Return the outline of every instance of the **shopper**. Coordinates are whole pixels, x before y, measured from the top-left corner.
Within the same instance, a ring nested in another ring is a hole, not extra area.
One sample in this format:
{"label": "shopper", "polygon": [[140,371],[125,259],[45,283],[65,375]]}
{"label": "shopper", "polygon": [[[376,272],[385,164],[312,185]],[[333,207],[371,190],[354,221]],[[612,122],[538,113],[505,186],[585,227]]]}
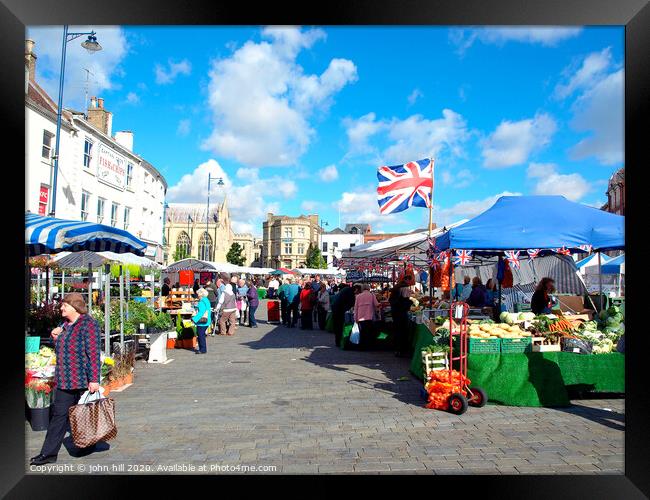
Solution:
{"label": "shopper", "polygon": [[373,348],[375,343],[374,324],[375,317],[379,317],[379,304],[374,294],[369,291],[368,285],[363,285],[355,297],[354,312],[354,321],[358,324],[360,341],[359,342],[359,349],[369,349]]}
{"label": "shopper", "polygon": [[300,298],[300,286],[293,282],[293,277],[288,277],[289,284],[286,293],[289,315],[288,313],[289,329],[297,326],[299,312]]}
{"label": "shopper", "polygon": [[339,288],[339,292],[336,294],[331,303],[332,316],[335,338],[335,345],[340,346],[343,330],[345,317],[345,313],[353,307],[355,302],[355,297],[354,290],[349,286],[345,284],[341,284]]}
{"label": "shopper", "polygon": [[318,316],[318,325],[320,330],[325,330],[326,325],[327,315],[330,310],[330,295],[328,291],[325,283],[321,283],[320,290],[318,294],[317,306]]}
{"label": "shopper", "polygon": [[490,278],[486,285],[486,306],[493,307],[495,306],[496,288],[496,284],[494,279]]}
{"label": "shopper", "polygon": [[231,284],[226,284],[223,293],[221,296],[217,305],[217,310],[221,312],[219,323],[220,335],[224,335],[233,336],[236,329],[236,313],[237,311],[236,298]]}
{"label": "shopper", "polygon": [[193,297],[196,298],[198,297],[197,292],[200,287],[199,281],[200,280],[196,279],[193,286]]}
{"label": "shopper", "polygon": [[313,294],[313,290],[310,282],[305,282],[304,286],[300,293],[301,326],[301,330],[313,330],[313,311],[314,305]]}
{"label": "shopper", "polygon": [[30,459],[30,465],[42,465],[55,462],[69,424],[68,409],[77,404],[82,394],[87,390],[91,393],[98,392],[101,374],[101,351],[100,328],[96,320],[90,316],[82,294],[74,292],[66,295],[61,304],[61,314],[64,321],[62,325],[52,330],[51,335],[55,342],[56,361],[55,376],[56,387],[54,397],[53,410],[43,445],[39,454]]}
{"label": "shopper", "polygon": [[254,328],[258,328],[257,323],[255,318],[255,314],[257,309],[259,305],[259,300],[257,287],[254,281],[250,281],[248,285],[247,297],[248,303],[249,327]]}
{"label": "shopper", "polygon": [[531,299],[531,310],[535,315],[544,314],[548,314],[552,313],[553,299],[551,295],[555,291],[553,278],[545,277],[539,283]]}
{"label": "shopper", "polygon": [[197,328],[198,344],[198,349],[194,354],[203,354],[207,353],[206,335],[206,331],[211,322],[211,307],[208,298],[209,292],[204,288],[200,288],[196,291],[199,298],[198,307],[198,311],[196,315],[192,317],[192,321],[196,324]]}
{"label": "shopper", "polygon": [[394,330],[394,334],[397,340],[396,344],[397,348],[395,355],[399,357],[407,357],[409,354],[409,333],[408,312],[412,304],[409,298],[411,294],[408,281],[404,278],[395,286],[391,292],[389,300],[390,304]]}
{"label": "shopper", "polygon": [[472,290],[471,281],[469,276],[465,275],[464,280],[462,292],[460,296],[460,301],[465,302],[467,302],[470,296]]}
{"label": "shopper", "polygon": [[239,314],[238,322],[240,326],[246,324],[247,302],[246,295],[248,291],[248,287],[244,279],[239,279],[237,284],[236,293],[237,303],[237,307]]}
{"label": "shopper", "polygon": [[280,286],[278,280],[274,277],[270,280],[269,285],[267,291],[267,298],[272,299],[276,298],[276,293],[277,293]]}
{"label": "shopper", "polygon": [[288,327],[290,323],[288,318],[289,316],[289,305],[286,294],[287,293],[289,282],[285,279],[278,289],[278,297],[280,300],[281,316],[282,324]]}
{"label": "shopper", "polygon": [[161,296],[166,297],[169,295],[170,291],[170,280],[167,276],[166,278],[164,278],[162,287],[161,292]]}

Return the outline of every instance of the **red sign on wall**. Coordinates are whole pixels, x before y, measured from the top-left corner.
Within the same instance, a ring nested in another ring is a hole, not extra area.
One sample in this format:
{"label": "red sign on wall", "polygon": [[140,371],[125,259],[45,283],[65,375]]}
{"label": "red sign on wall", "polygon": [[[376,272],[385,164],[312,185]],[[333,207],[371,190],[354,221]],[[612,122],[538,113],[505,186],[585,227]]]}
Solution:
{"label": "red sign on wall", "polygon": [[43,203],[47,204],[48,203],[49,191],[49,187],[41,184],[40,189],[39,203]]}

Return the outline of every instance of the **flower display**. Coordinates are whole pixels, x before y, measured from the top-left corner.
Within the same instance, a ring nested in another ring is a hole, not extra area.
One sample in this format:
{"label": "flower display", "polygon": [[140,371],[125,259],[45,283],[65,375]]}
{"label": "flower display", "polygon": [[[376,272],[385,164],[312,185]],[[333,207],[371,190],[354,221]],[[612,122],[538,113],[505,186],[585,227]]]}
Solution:
{"label": "flower display", "polygon": [[54,380],[50,378],[40,378],[33,376],[36,374],[29,369],[26,373],[25,386],[25,393],[28,406],[33,409],[36,408],[45,408],[50,406],[51,402],[51,393],[54,386]]}

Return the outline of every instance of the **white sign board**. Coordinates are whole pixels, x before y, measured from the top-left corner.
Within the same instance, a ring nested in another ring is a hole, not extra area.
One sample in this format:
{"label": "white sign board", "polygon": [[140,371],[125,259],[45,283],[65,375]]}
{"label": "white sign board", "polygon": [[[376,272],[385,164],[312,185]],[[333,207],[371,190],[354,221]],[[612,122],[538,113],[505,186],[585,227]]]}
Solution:
{"label": "white sign board", "polygon": [[121,190],[125,190],[126,174],[126,159],[111,149],[100,143],[98,148],[97,171],[98,178],[102,181]]}

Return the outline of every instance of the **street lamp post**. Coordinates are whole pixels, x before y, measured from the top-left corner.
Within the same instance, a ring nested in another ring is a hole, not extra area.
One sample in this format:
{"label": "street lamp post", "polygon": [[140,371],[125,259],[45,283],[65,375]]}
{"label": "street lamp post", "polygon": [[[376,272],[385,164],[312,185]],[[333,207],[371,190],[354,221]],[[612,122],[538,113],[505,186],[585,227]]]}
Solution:
{"label": "street lamp post", "polygon": [[[212,181],[218,181],[216,185],[222,186],[224,185],[223,178],[221,177],[216,178],[215,176],[214,180],[211,176],[211,173],[209,173],[208,182],[207,202],[206,219],[206,234],[210,235],[209,234],[208,226],[209,224],[209,212],[210,190],[210,186]],[[216,244],[216,238],[215,240],[215,246]]]}
{"label": "street lamp post", "polygon": [[[327,221],[323,221],[321,217],[320,224],[320,230],[321,228],[320,234],[321,238],[320,239],[319,250],[321,253],[322,255],[323,249],[322,245],[323,225],[326,226],[328,226],[329,225]],[[327,257],[325,257],[325,261],[327,265]]]}
{"label": "street lamp post", "polygon": [[59,157],[60,139],[62,115],[62,105],[65,65],[66,51],[67,43],[83,35],[88,35],[88,39],[81,44],[89,53],[93,53],[103,49],[97,41],[95,31],[88,32],[72,33],[68,33],[68,25],[64,25],[62,51],[58,99],[56,136],[53,172],[52,191],[52,203],[50,215],[55,217]]}

